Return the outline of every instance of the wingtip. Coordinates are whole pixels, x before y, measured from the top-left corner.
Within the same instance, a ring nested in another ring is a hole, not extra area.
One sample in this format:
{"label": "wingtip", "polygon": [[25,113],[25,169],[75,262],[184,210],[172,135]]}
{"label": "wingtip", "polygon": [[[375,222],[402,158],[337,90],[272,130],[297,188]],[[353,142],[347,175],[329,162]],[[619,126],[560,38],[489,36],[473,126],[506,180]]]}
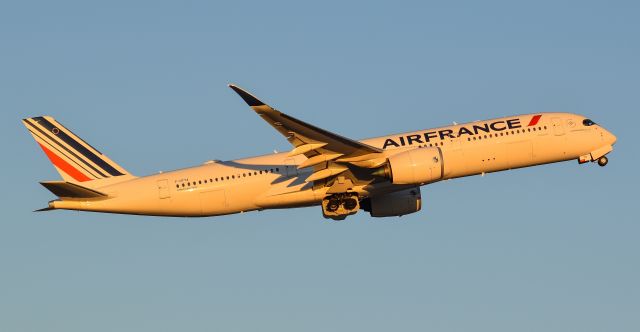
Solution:
{"label": "wingtip", "polygon": [[228,86],[238,94],[250,107],[266,105],[264,103],[246,91],[234,84],[228,84]]}

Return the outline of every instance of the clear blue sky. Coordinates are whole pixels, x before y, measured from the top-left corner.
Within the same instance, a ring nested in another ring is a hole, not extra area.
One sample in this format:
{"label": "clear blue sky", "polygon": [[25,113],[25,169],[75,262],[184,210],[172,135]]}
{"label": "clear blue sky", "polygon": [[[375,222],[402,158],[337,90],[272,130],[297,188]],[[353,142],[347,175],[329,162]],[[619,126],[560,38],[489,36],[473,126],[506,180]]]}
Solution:
{"label": "clear blue sky", "polygon": [[[2,174],[0,237],[0,331],[510,331],[640,331],[640,226],[638,220],[638,124],[640,120],[640,9],[637,2],[599,1],[466,1],[363,3],[332,2],[226,1],[212,2],[114,1],[91,3],[84,1],[9,1],[0,4],[0,95]],[[63,212],[31,213],[54,197],[36,182],[59,177],[19,121],[23,117],[49,113],[138,176],[188,166],[212,159],[230,159],[288,149],[287,143],[225,86],[235,81],[284,112],[355,139],[518,113],[565,111],[586,114],[619,136],[607,168],[570,162],[444,182],[423,188],[424,211],[397,219],[380,220],[361,213],[339,224],[322,219],[320,208],[263,212],[194,220]]]}

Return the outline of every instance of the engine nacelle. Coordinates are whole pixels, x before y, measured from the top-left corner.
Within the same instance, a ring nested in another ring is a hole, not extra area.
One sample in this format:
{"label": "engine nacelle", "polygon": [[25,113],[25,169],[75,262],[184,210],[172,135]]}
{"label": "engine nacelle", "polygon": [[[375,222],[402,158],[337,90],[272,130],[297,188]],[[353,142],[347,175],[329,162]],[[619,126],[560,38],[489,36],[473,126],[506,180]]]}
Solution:
{"label": "engine nacelle", "polygon": [[388,157],[388,162],[384,169],[384,176],[390,179],[393,184],[424,184],[438,181],[442,179],[444,166],[442,158],[442,154],[440,148],[419,148],[406,151]]}
{"label": "engine nacelle", "polygon": [[421,195],[419,187],[416,187],[392,193],[376,196],[366,199],[361,202],[361,206],[365,211],[370,212],[371,217],[383,217],[400,216],[412,213],[417,212],[421,209]]}

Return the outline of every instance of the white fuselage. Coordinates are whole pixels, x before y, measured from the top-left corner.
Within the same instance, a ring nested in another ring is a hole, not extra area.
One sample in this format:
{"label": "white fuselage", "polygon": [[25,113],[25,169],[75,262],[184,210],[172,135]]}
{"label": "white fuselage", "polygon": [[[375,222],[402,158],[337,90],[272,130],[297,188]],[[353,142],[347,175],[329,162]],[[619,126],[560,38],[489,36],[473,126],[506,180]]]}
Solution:
{"label": "white fuselage", "polygon": [[[117,213],[170,216],[211,216],[266,209],[319,205],[326,193],[327,187],[304,181],[313,170],[296,168],[307,158],[301,155],[289,158],[286,152],[236,160],[209,162],[199,166],[138,178],[96,189],[112,197],[105,200],[71,200],[50,202],[54,208]],[[367,139],[361,142],[384,150],[386,156],[411,149],[432,147],[440,149],[443,161],[442,180],[536,165],[589,157],[590,162],[609,152],[616,137],[598,125],[587,126],[583,125],[584,116],[567,113],[541,113],[515,116]],[[353,191],[365,198],[406,188],[387,181],[354,183]]]}

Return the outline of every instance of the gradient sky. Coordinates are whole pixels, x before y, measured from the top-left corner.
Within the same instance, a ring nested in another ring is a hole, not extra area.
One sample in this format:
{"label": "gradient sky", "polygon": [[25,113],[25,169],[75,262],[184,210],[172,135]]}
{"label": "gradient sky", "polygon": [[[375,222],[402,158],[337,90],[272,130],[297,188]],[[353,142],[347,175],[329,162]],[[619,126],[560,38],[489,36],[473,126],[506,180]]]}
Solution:
{"label": "gradient sky", "polygon": [[[638,125],[640,121],[640,6],[637,1],[459,1],[378,3],[247,1],[113,1],[94,3],[84,1],[0,2],[0,121],[2,157],[2,217],[0,221],[0,331],[487,331],[640,331],[640,225],[638,221]],[[340,223],[323,220],[320,208],[258,212],[206,219],[179,219],[68,212],[32,213],[54,197],[37,183],[60,178],[19,120],[28,116],[50,114],[137,176],[194,165],[213,159],[230,159],[289,149],[287,142],[248,108],[226,85],[236,82],[283,112],[355,139],[513,114],[553,111],[583,113],[619,136],[607,168],[570,162],[454,180],[423,187],[423,211],[400,218],[374,219],[362,212]]]}

